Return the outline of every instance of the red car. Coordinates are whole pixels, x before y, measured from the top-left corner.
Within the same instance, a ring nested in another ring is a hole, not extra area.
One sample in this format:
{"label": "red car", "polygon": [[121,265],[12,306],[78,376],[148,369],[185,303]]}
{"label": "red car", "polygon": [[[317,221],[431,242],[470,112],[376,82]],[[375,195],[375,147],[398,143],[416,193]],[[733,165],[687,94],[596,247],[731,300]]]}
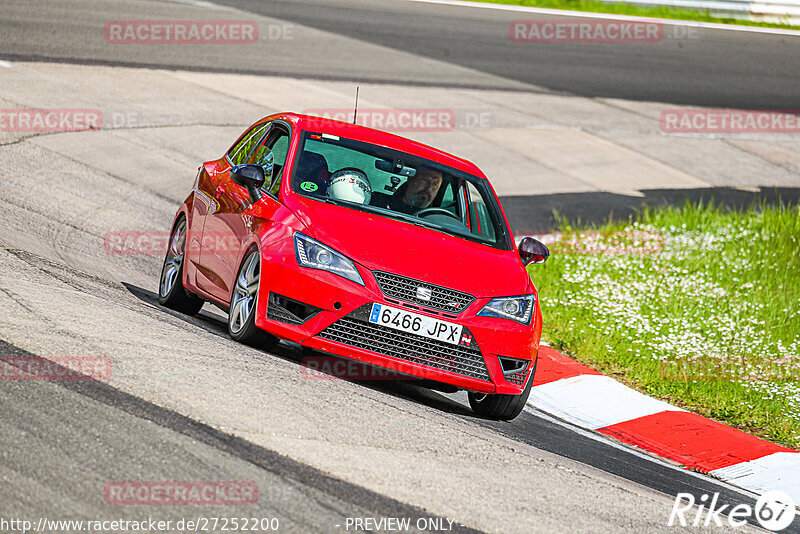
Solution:
{"label": "red car", "polygon": [[516,417],[525,405],[535,370],[542,323],[536,290],[524,266],[545,261],[550,253],[542,243],[526,237],[516,249],[508,221],[488,180],[474,164],[425,145],[381,131],[336,121],[284,112],[264,118],[249,128],[221,158],[201,165],[192,189],[175,216],[159,287],[159,303],[184,313],[196,314],[207,300],[227,311],[229,333],[234,340],[269,349],[282,339],[407,375],[444,390],[467,389],[472,408],[478,415],[507,420]]}

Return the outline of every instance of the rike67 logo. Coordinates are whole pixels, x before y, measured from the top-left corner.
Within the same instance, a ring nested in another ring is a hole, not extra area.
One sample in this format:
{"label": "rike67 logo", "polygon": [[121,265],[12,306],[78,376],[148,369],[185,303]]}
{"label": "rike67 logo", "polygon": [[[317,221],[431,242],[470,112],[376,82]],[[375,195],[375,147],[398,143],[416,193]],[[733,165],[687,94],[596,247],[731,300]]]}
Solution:
{"label": "rike67 logo", "polygon": [[687,493],[678,493],[668,522],[668,526],[680,525],[697,527],[722,526],[726,523],[732,527],[742,527],[753,519],[761,526],[766,529],[775,532],[782,531],[791,525],[796,515],[796,506],[792,497],[784,492],[775,490],[766,492],[758,498],[754,506],[747,504],[740,504],[733,506],[727,504],[719,505],[719,493],[714,493],[712,497],[704,493],[697,503],[694,495]]}

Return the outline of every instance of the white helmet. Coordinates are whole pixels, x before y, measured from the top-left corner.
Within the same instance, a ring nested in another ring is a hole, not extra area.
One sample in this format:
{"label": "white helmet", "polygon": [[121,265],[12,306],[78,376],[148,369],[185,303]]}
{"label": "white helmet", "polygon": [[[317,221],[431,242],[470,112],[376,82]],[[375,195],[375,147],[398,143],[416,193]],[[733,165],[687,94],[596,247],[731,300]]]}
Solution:
{"label": "white helmet", "polygon": [[363,204],[369,204],[372,194],[372,190],[366,174],[361,170],[354,168],[344,168],[337,171],[331,175],[327,191],[329,197],[342,200]]}

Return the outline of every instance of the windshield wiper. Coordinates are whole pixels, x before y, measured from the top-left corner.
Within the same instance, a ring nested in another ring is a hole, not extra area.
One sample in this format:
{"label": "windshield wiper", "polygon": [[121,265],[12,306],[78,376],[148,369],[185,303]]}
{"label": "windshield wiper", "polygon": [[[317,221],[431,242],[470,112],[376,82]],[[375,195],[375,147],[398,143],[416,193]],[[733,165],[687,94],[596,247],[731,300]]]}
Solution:
{"label": "windshield wiper", "polygon": [[348,206],[344,203],[330,197],[324,196],[317,196],[313,197],[310,197],[316,200],[321,200],[327,203],[328,203],[339,206],[346,207]]}
{"label": "windshield wiper", "polygon": [[470,238],[475,236],[467,231],[468,232],[458,232],[452,229],[442,226],[427,222],[418,217],[395,212],[396,218],[405,222],[408,222],[415,225],[449,234],[455,237],[459,237],[463,238],[466,237]]}

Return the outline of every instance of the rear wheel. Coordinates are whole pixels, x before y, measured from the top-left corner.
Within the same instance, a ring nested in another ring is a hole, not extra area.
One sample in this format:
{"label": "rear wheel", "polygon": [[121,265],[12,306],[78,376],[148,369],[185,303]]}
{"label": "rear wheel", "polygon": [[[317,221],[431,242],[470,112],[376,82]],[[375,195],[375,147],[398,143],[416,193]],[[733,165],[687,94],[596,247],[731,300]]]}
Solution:
{"label": "rear wheel", "polygon": [[182,217],[175,226],[170,237],[160,279],[158,301],[162,305],[182,313],[193,315],[197,314],[203,306],[203,302],[200,298],[186,290],[182,283],[183,269],[186,241],[186,219]]}
{"label": "rear wheel", "polygon": [[268,350],[275,347],[278,342],[278,338],[258,328],[255,324],[257,301],[260,283],[260,253],[256,250],[252,250],[245,257],[240,267],[234,287],[229,310],[228,329],[230,336],[235,340],[254,347]]}
{"label": "rear wheel", "polygon": [[496,394],[486,394],[471,392],[467,393],[470,405],[474,413],[481,416],[493,419],[502,420],[511,420],[518,416],[524,408],[530,395],[531,388],[534,377],[536,363],[528,378],[527,384],[520,395]]}

